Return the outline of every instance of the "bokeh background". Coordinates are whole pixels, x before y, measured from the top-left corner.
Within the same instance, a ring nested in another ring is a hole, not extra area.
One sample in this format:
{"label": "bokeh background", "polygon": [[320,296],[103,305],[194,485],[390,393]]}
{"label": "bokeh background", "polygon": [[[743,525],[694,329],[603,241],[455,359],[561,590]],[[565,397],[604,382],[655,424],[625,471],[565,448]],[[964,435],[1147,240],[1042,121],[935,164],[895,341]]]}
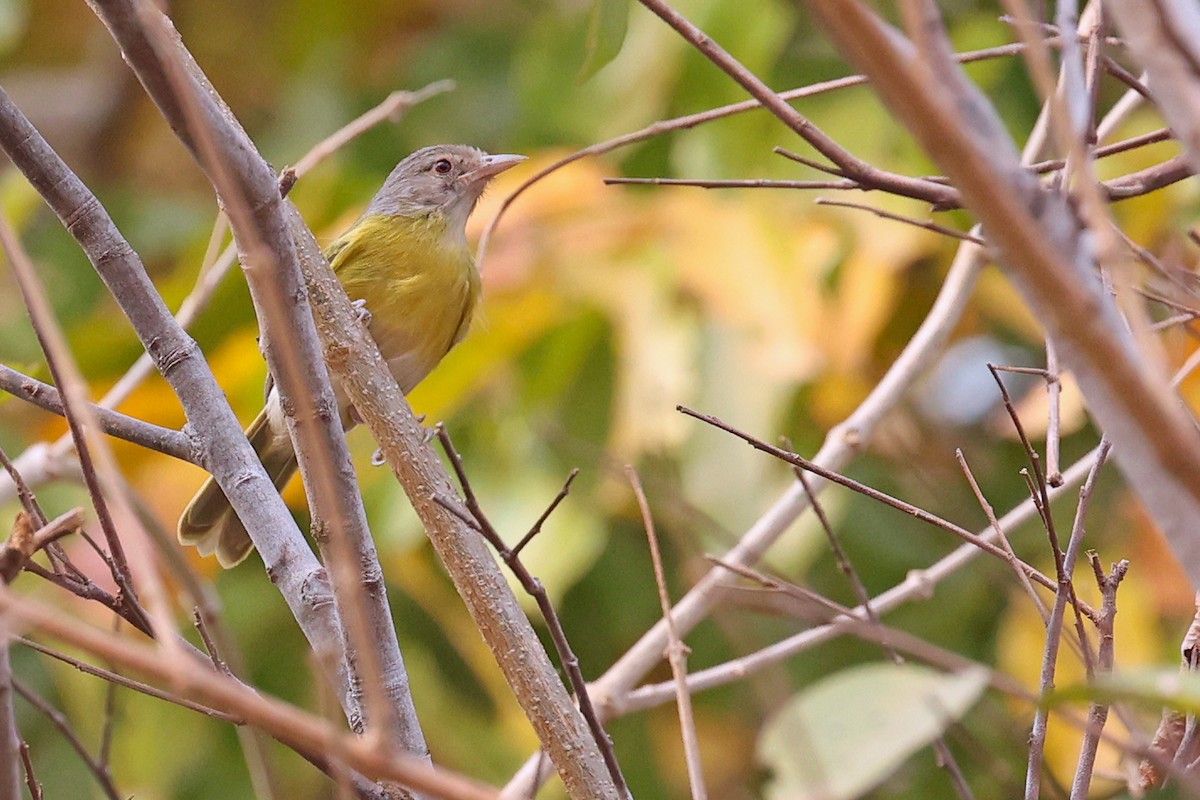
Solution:
{"label": "bokeh background", "polygon": [[[815,207],[813,192],[604,186],[603,177],[818,178],[771,152],[776,145],[807,152],[797,138],[764,112],[752,112],[579,162],[526,191],[505,216],[486,251],[484,310],[471,335],[410,398],[417,412],[447,423],[489,515],[514,542],[538,516],[573,466],[582,470],[570,497],[526,553],[558,605],[587,677],[595,678],[660,616],[645,538],[623,465],[638,466],[660,529],[676,598],[793,480],[789,469],[674,411],[683,403],[809,455],[876,383],[929,310],[955,248],[950,240],[853,211]],[[322,242],[346,229],[398,159],[423,144],[457,141],[531,158],[495,184],[472,219],[474,237],[517,183],[558,156],[657,121],[744,99],[738,88],[637,4],[614,5],[627,34],[591,33],[593,6],[583,0],[258,1],[176,0],[169,7],[185,42],[271,163],[280,168],[394,90],[451,77],[459,88],[358,139],[302,180],[291,195]],[[191,290],[217,213],[210,188],[144,95],[101,25],[79,0],[0,0],[0,82],[106,205],[173,307]],[[851,475],[973,529],[986,523],[953,455],[961,447],[995,508],[1005,510],[1025,496],[1021,455],[984,363],[1044,364],[1037,324],[996,270],[989,269],[942,362],[886,420]],[[350,434],[421,717],[436,760],[486,781],[504,783],[536,743],[429,546],[400,489],[386,471],[369,467],[370,434]],[[252,796],[232,728],[122,690],[117,697],[111,768],[123,795],[145,799]],[[1088,540],[1106,562],[1127,556],[1134,563],[1119,605],[1118,663],[1174,663],[1192,594],[1136,503],[1110,472],[1092,509]],[[0,172],[0,199],[36,259],[97,397],[136,359],[140,346],[79,250],[14,169]],[[715,798],[759,797],[768,773],[754,756],[759,726],[793,693],[852,664],[883,659],[873,646],[837,640],[742,683],[696,696],[707,781]],[[1005,567],[982,560],[888,621],[1037,684],[1042,628]],[[778,90],[849,73],[798,5],[778,0],[679,0],[678,7]],[[196,562],[216,583],[255,684],[305,707],[318,705],[311,660],[287,609],[254,561],[230,573]],[[881,592],[955,547],[946,534],[838,489],[823,499],[868,589]],[[1012,797],[1022,784],[1031,709],[989,694],[948,737],[978,797]],[[264,369],[245,283],[235,270],[192,329],[237,410],[247,421],[261,404]],[[864,87],[802,100],[799,109],[859,156],[900,173],[929,174],[933,168]],[[687,796],[676,712],[669,705],[611,723],[618,754],[639,798]],[[803,623],[730,606],[689,636],[692,669],[711,666],[797,631]],[[17,647],[16,672],[65,711],[90,745],[100,742],[105,685]],[[200,469],[120,444],[126,476],[167,531],[203,477]],[[1121,204],[1114,212],[1137,241],[1176,254],[1198,206],[1194,182]],[[854,598],[814,523],[805,517],[770,554],[770,568],[846,603]],[[46,721],[23,704],[18,717],[49,797],[99,796],[82,766]],[[1038,110],[1021,62],[1010,57],[968,67],[1020,142]],[[44,379],[46,371],[7,267],[0,264],[0,359]],[[957,45],[964,50],[1012,41],[996,3],[943,3]],[[0,445],[11,455],[63,433],[61,421],[11,400],[0,400]],[[876,797],[953,797],[928,750],[912,758]],[[122,410],[177,428],[185,418],[165,382],[150,378]],[[329,783],[292,754],[273,750],[283,797],[331,797]],[[1063,449],[1067,463],[1093,446],[1097,437],[1068,385]],[[1012,379],[1028,427],[1040,440],[1046,403],[1037,383]],[[69,478],[38,488],[51,514],[87,500]],[[1045,535],[1030,524],[1013,538],[1021,555],[1051,569]],[[1105,160],[1106,176],[1148,166],[1170,150],[1164,145]],[[1052,741],[1051,765],[1067,781],[1076,751],[1068,736]],[[1186,332],[1166,335],[1168,352],[1181,361],[1195,345]],[[855,198],[923,218],[928,211],[889,197]],[[1120,131],[1127,136],[1160,126],[1152,112],[1138,113]],[[109,624],[99,611],[62,599],[64,609]],[[52,599],[60,596],[26,576],[18,587]],[[286,495],[303,520],[303,491],[295,484]],[[953,213],[938,220],[965,230],[970,219]],[[1055,509],[1064,530],[1073,508],[1069,499]]]}

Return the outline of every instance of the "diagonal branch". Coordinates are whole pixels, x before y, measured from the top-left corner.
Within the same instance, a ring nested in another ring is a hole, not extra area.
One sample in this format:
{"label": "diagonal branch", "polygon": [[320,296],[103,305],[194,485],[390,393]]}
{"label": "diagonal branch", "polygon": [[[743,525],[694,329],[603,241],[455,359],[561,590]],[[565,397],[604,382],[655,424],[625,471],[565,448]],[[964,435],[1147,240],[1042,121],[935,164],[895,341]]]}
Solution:
{"label": "diagonal branch", "polygon": [[[1087,233],[1067,198],[1047,191],[1021,167],[1016,151],[990,105],[943,52],[915,51],[914,46],[857,0],[812,0],[813,9],[845,55],[871,76],[880,95],[957,186],[967,207],[978,216],[1008,273],[1057,346],[1064,365],[1074,371],[1094,416],[1114,445],[1117,463],[1163,532],[1195,585],[1200,586],[1200,535],[1193,523],[1200,515],[1200,435],[1154,364],[1138,351],[1113,302],[1093,273],[1095,255]],[[924,17],[927,41],[944,47],[941,29]]]}
{"label": "diagonal branch", "polygon": [[[454,495],[447,473],[428,444],[420,426],[333,273],[292,206],[279,204],[273,177],[267,190],[264,163],[175,36],[171,45],[187,66],[188,77],[204,89],[196,93],[219,146],[226,149],[226,165],[256,201],[250,204],[286,258],[296,247],[320,333],[326,345],[324,358],[354,406],[373,433],[388,462],[399,475],[435,546],[538,734],[547,747],[572,798],[618,796],[592,738],[484,542],[459,519],[433,500],[439,494]],[[122,0],[95,0],[103,17],[147,88],[185,143],[196,146],[186,129],[188,121],[170,84],[165,80],[157,54],[145,40],[135,11]],[[282,243],[273,212],[284,212],[290,240]],[[395,637],[389,619],[387,634]]]}
{"label": "diagonal branch", "polygon": [[1129,49],[1143,64],[1150,79],[1150,88],[1157,101],[1156,105],[1166,119],[1184,149],[1185,156],[1193,170],[1200,170],[1200,10],[1192,0],[1110,0],[1104,5],[1122,31]]}
{"label": "diagonal branch", "polygon": [[[382,581],[382,573],[366,521],[329,379],[303,286],[290,219],[294,209],[281,197],[275,176],[185,49],[169,20],[156,8],[136,0],[97,0],[93,5],[148,93],[212,182],[230,217],[267,346],[267,357],[285,408],[296,411],[287,418],[315,517],[331,525],[338,557],[332,559],[335,599],[342,626],[339,637],[319,643],[319,654],[340,648],[341,669],[346,670],[341,701],[354,728],[367,727],[428,760],[428,750],[417,717]],[[263,532],[246,525],[256,545]]]}
{"label": "diagonal branch", "polygon": [[328,580],[242,432],[242,428],[193,340],[178,326],[150,280],[142,262],[98,200],[61,159],[0,88],[0,145],[73,235],[124,312],[156,366],[182,402],[192,429],[205,431],[206,453],[219,452],[223,458],[209,465],[221,472],[228,486],[230,500],[251,525],[272,532],[258,543],[269,573],[313,647],[340,639],[339,624],[329,599]]}

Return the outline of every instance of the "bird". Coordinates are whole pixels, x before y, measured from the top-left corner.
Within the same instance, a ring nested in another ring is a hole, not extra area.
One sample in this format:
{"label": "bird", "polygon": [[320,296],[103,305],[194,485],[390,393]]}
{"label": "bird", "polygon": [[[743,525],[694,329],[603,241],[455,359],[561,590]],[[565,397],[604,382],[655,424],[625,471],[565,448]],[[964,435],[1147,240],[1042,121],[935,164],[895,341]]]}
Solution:
{"label": "bird", "polygon": [[[468,219],[489,181],[526,158],[511,154],[493,155],[467,145],[435,145],[418,149],[398,163],[356,222],[324,252],[351,300],[359,307],[369,331],[402,391],[407,395],[466,334],[481,294],[480,276],[464,230]],[[211,476],[187,505],[178,524],[179,542],[196,547],[201,556],[214,555],[226,569],[245,561],[254,544],[216,481]],[[272,386],[265,406],[245,432],[275,487],[281,491],[298,467],[277,389]],[[352,407],[335,385],[342,423],[347,430],[358,422]]]}

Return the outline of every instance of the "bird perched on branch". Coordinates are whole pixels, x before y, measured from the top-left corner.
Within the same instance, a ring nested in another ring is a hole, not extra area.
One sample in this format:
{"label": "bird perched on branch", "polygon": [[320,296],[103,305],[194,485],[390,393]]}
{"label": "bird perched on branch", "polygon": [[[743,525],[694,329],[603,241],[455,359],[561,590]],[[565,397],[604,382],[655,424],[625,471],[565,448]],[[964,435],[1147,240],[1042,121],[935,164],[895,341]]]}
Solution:
{"label": "bird perched on branch", "polygon": [[[466,222],[487,184],[501,172],[524,160],[524,156],[487,154],[475,148],[458,145],[439,145],[420,149],[400,162],[353,226],[327,249],[326,256],[350,298],[362,305],[369,316],[368,328],[404,394],[410,392],[466,334],[480,294],[480,279],[465,233]],[[214,554],[227,569],[245,560],[254,545],[217,483],[210,477],[184,510],[177,529],[180,543],[196,546],[202,555]],[[266,405],[245,433],[277,488],[282,489],[298,468],[277,390],[272,388]],[[338,392],[343,424],[348,429],[356,423],[352,408]]]}

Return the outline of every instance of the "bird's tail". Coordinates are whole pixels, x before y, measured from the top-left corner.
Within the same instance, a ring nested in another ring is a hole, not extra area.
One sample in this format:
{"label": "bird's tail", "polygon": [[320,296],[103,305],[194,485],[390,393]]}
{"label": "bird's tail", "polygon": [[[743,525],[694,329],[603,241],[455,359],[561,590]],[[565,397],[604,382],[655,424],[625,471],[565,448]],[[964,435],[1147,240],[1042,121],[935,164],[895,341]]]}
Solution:
{"label": "bird's tail", "polygon": [[[226,568],[233,567],[245,559],[254,547],[244,527],[215,480],[210,477],[190,502],[182,514],[178,528],[178,539],[182,544],[195,546],[202,555],[207,556],[215,553],[220,564]],[[246,435],[276,488],[281,490],[295,473],[297,466],[296,457],[289,438],[272,430],[268,417],[268,411],[265,407],[247,430]]]}

